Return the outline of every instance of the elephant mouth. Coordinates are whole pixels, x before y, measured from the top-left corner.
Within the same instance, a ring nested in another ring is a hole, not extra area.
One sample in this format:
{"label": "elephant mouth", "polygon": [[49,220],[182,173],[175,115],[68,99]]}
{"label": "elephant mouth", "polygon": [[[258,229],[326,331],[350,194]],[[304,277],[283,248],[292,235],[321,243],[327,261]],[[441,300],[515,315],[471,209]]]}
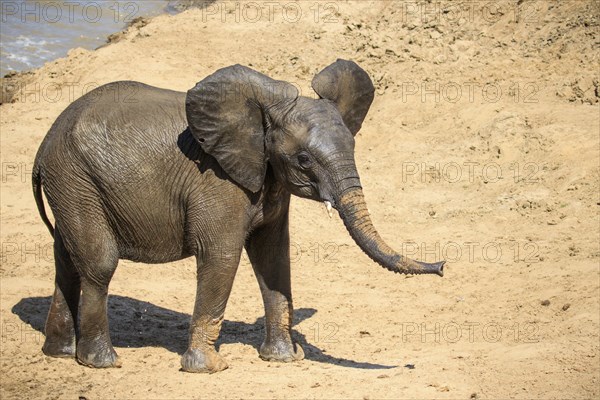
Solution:
{"label": "elephant mouth", "polygon": [[297,192],[299,194],[303,197],[319,202],[324,203],[328,211],[335,208],[339,213],[338,203],[335,199],[335,196],[331,195],[329,190],[325,190],[321,189],[317,183],[312,182],[307,184],[293,184],[293,185]]}
{"label": "elephant mouth", "polygon": [[331,195],[331,190],[323,190],[323,188],[321,188],[315,185],[314,188],[318,194],[318,199],[319,197],[320,202],[324,203],[328,210],[332,208],[333,209],[337,210],[339,213],[338,203],[336,200],[336,195],[335,197],[332,193]]}

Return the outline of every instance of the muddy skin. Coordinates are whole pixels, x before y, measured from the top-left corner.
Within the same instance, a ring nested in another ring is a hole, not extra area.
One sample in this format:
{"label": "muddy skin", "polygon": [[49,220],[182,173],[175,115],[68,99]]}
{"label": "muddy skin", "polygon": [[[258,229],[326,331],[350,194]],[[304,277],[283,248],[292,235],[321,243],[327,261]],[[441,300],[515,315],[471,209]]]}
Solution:
{"label": "muddy skin", "polygon": [[[373,99],[374,89],[369,76],[353,62],[339,60],[316,75],[312,84],[320,99],[300,97],[294,86],[238,65],[217,70],[186,93],[156,88],[134,82],[116,82],[100,87],[77,100],[60,115],[40,146],[33,168],[33,190],[40,214],[55,240],[56,286],[46,325],[45,354],[55,357],[75,357],[79,363],[94,368],[119,367],[121,363],[110,341],[107,314],[108,286],[120,259],[146,263],[166,263],[193,256],[197,259],[197,295],[189,333],[189,347],[180,361],[183,371],[212,373],[227,369],[227,363],[214,349],[242,251],[245,246],[259,284],[265,308],[265,338],[258,355],[268,361],[289,362],[303,359],[303,349],[292,340],[293,301],[291,292],[288,215],[291,194],[330,204],[337,209],[354,240],[369,257],[390,271],[411,274],[443,274],[443,263],[425,264],[400,256],[385,244],[373,226],[367,211],[354,159],[354,136],[359,130]],[[49,222],[42,197],[43,189],[55,219],[55,227]]]}

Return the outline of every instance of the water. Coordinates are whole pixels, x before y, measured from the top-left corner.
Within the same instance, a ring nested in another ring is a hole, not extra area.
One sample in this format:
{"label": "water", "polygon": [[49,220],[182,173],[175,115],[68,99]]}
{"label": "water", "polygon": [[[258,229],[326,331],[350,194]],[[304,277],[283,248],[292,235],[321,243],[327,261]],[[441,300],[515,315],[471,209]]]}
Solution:
{"label": "water", "polygon": [[12,71],[20,71],[38,67],[51,60],[66,56],[69,49],[79,47],[94,49],[105,43],[108,35],[120,31],[132,20],[140,16],[151,17],[165,12],[174,13],[180,9],[179,1],[157,0],[0,0],[0,77]]}

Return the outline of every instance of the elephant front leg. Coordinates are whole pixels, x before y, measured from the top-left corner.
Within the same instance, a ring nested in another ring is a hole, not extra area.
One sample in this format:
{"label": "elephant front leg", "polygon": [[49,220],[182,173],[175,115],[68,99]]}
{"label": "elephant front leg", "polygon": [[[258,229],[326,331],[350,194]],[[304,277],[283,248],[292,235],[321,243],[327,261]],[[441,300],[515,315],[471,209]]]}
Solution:
{"label": "elephant front leg", "polygon": [[198,279],[196,300],[190,328],[190,338],[189,347],[182,357],[181,362],[182,370],[188,372],[196,372],[215,373],[228,368],[228,364],[217,352],[214,345],[219,335],[227,302],[229,297],[238,265],[241,252],[241,247],[227,256],[207,261],[198,260]]}
{"label": "elephant front leg", "polygon": [[260,287],[265,308],[265,339],[260,348],[259,354],[262,359],[271,361],[289,362],[304,359],[304,354],[302,348],[291,340],[291,327],[293,319],[293,310],[290,277],[290,266],[288,218],[287,214],[277,222],[261,228],[254,231],[247,241],[246,248]]}

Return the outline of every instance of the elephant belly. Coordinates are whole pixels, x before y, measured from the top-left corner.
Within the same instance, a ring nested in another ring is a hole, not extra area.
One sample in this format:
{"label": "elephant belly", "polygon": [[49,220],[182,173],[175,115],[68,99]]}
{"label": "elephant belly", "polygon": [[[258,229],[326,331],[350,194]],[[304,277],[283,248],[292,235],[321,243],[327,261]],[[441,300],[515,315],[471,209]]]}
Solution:
{"label": "elephant belly", "polygon": [[192,255],[192,250],[186,249],[184,237],[185,233],[184,218],[179,206],[175,206],[170,199],[154,196],[150,199],[134,198],[132,202],[121,201],[120,206],[130,203],[130,207],[117,208],[113,206],[109,208],[108,217],[118,244],[120,258],[145,263],[164,263],[179,260]]}

